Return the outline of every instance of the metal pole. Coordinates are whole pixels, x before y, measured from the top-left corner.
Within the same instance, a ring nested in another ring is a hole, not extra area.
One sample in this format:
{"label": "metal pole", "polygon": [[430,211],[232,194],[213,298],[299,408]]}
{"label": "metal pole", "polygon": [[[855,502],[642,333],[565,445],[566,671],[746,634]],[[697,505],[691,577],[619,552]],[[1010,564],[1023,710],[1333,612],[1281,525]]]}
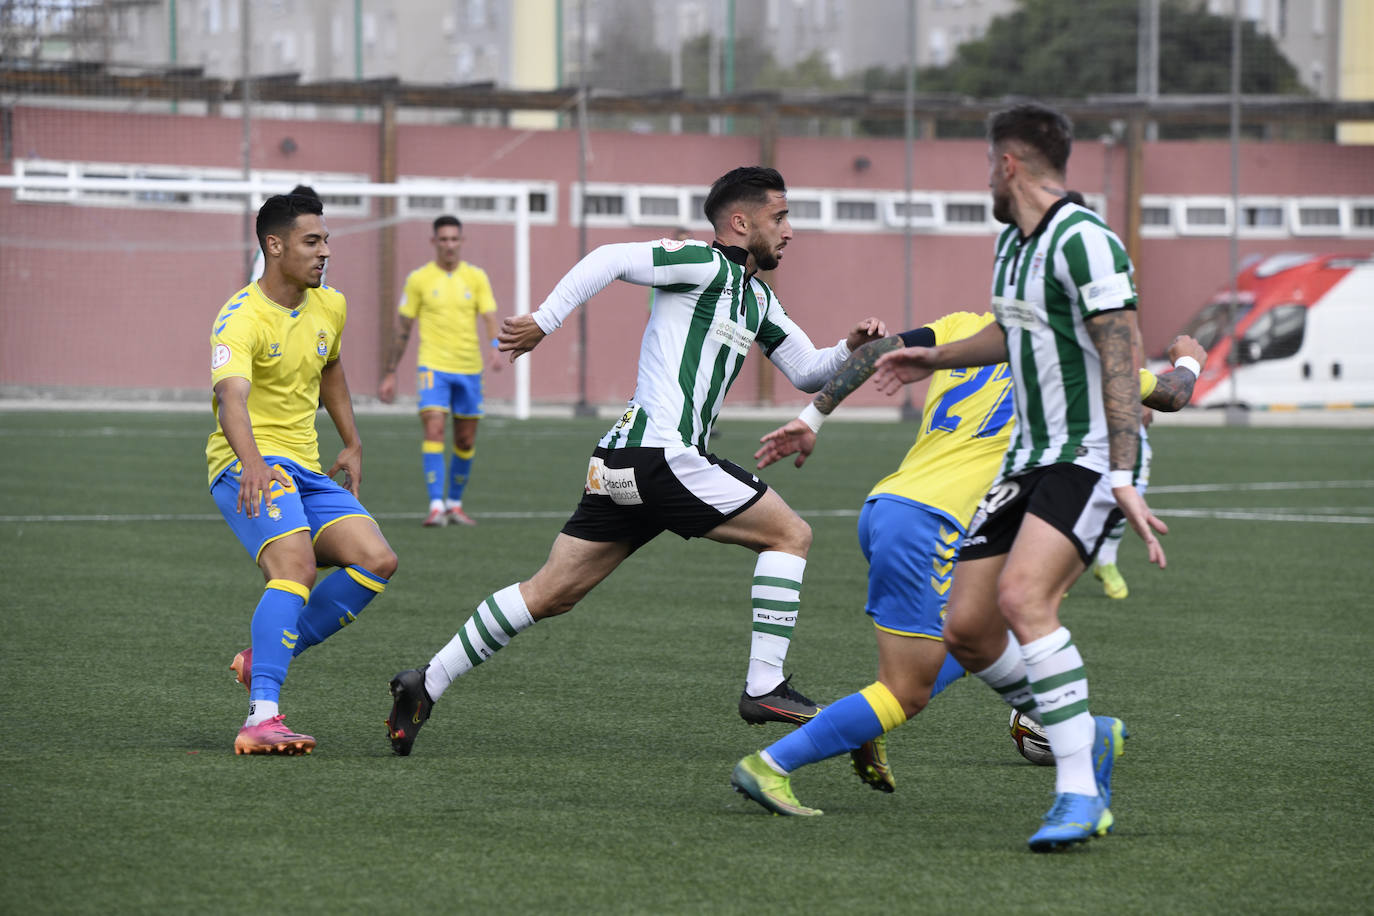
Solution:
{"label": "metal pole", "polygon": [[[1230,293],[1227,311],[1227,329],[1228,335],[1235,324],[1238,291],[1239,254],[1238,250],[1239,194],[1239,167],[1240,106],[1242,54],[1241,47],[1241,0],[1233,0],[1231,79],[1230,94],[1230,168],[1232,215],[1229,244],[1230,272]],[[1237,406],[1236,371],[1239,365],[1235,360],[1240,354],[1234,349],[1238,342],[1233,340],[1231,357],[1233,370],[1229,373],[1229,403],[1226,409],[1226,425],[1248,425],[1248,415]]]}
{"label": "metal pole", "polygon": [[[912,196],[914,182],[915,74],[916,0],[907,0],[907,48],[904,124],[905,142],[905,165],[904,184],[906,207],[904,225],[904,275],[903,330],[913,327],[914,270],[913,265],[913,205]],[[922,412],[913,404],[910,386],[904,386],[900,415],[903,420],[918,420]]]}
{"label": "metal pole", "polygon": [[[169,29],[168,33],[169,47],[169,63],[174,70],[178,61],[178,47],[177,0],[168,0],[168,15]],[[170,109],[173,114],[178,113],[179,101],[174,98],[171,103]]]}
{"label": "metal pole", "polygon": [[[578,178],[579,212],[578,223],[579,259],[587,254],[586,192],[588,144],[587,105],[587,10],[588,0],[581,0],[579,7],[579,88],[577,110],[579,137]],[[574,417],[590,416],[596,413],[588,398],[587,360],[588,354],[588,315],[589,303],[584,303],[578,312],[578,400],[574,409]]]}
{"label": "metal pole", "polygon": [[[735,89],[735,25],[736,13],[735,0],[726,0],[725,17],[724,73],[723,78],[723,92],[727,95],[733,94]],[[727,135],[733,134],[733,115],[725,115],[723,132]]]}
{"label": "metal pole", "polygon": [[[1157,102],[1159,95],[1159,39],[1160,5],[1159,0],[1139,0],[1137,47],[1137,95],[1150,103]],[[1158,139],[1158,124],[1150,120],[1146,126],[1145,139],[1152,142]]]}
{"label": "metal pole", "polygon": [[[363,78],[364,67],[363,60],[363,21],[362,0],[354,0],[354,62],[355,80],[361,82]],[[362,107],[355,107],[355,121],[361,121],[363,117]]]}
{"label": "metal pole", "polygon": [[[710,24],[708,30],[708,96],[716,100],[720,94],[721,44],[720,34],[718,30],[721,6],[713,4]],[[708,133],[715,135],[721,133],[721,116],[713,113],[708,119]]]}
{"label": "metal pole", "polygon": [[[250,13],[251,5],[250,0],[240,0],[240,18],[242,26],[240,47],[241,61],[241,87],[242,105],[241,122],[242,126],[241,147],[243,179],[247,181],[251,179],[252,161],[251,141],[252,137],[252,64],[251,60],[252,36]],[[254,237],[255,196],[245,192],[242,238]],[[248,277],[252,273],[253,249],[251,245],[244,252],[244,276]]]}
{"label": "metal pole", "polygon": [[[671,32],[672,47],[670,55],[670,84],[672,89],[680,91],[683,85],[682,54],[682,10],[674,3],[669,9],[672,23]],[[675,112],[669,116],[669,133],[679,135],[682,131],[682,117],[680,113]]]}

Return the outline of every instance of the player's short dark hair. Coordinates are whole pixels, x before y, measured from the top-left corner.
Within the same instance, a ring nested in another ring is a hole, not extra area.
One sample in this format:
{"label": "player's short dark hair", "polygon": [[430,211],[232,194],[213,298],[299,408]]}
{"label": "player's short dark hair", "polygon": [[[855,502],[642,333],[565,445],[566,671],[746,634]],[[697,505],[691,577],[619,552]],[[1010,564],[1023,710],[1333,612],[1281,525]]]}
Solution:
{"label": "player's short dark hair", "polygon": [[323,207],[319,198],[294,193],[285,195],[275,195],[267,199],[259,210],[256,219],[256,232],[260,247],[265,251],[265,243],[267,235],[276,235],[281,238],[293,227],[297,217],[304,214],[323,215]]}
{"label": "player's short dark hair", "polygon": [[313,187],[302,184],[297,184],[289,193],[293,195],[303,196],[313,198],[319,200],[319,196]]}
{"label": "player's short dark hair", "polygon": [[446,226],[452,226],[458,229],[461,234],[462,228],[462,222],[455,216],[446,214],[436,218],[433,223],[433,232],[436,237],[440,228]]}
{"label": "player's short dark hair", "polygon": [[1066,190],[1063,196],[1066,200],[1077,205],[1087,207],[1086,199],[1084,198],[1083,194],[1076,190]]}
{"label": "player's short dark hair", "polygon": [[1072,124],[1068,117],[1053,109],[1035,102],[1026,102],[994,113],[988,118],[987,133],[991,145],[998,146],[1008,141],[1019,142],[1041,157],[1051,170],[1060,175],[1065,174],[1072,143]]}
{"label": "player's short dark hair", "polygon": [[783,177],[776,169],[759,166],[745,166],[734,169],[717,179],[713,184],[704,203],[704,214],[713,226],[726,209],[734,204],[743,202],[757,206],[767,202],[769,192],[787,193]]}

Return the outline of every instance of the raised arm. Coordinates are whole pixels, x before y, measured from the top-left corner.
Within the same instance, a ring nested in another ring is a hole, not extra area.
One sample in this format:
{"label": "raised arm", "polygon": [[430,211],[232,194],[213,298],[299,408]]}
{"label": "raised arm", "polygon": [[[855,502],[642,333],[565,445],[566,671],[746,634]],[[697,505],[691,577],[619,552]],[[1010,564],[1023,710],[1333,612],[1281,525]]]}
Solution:
{"label": "raised arm", "polygon": [[899,349],[905,344],[934,345],[935,335],[931,328],[923,327],[901,334],[870,341],[857,348],[831,377],[799,417],[761,437],[761,447],[754,453],[760,469],[790,455],[796,454],[795,467],[801,467],[814,449],[820,425],[848,395],[859,388],[875,371],[878,360],[885,354]]}
{"label": "raised arm", "polygon": [[920,381],[939,369],[962,368],[990,365],[1006,361],[1008,356],[1005,333],[995,321],[968,337],[937,346],[916,346],[906,347],[884,355],[878,360],[875,383],[879,390],[888,395],[895,394],[903,385]]}
{"label": "raised arm", "polygon": [[500,352],[509,352],[511,361],[534,348],[545,336],[556,331],[575,309],[617,279],[642,285],[651,285],[654,281],[653,243],[614,243],[598,247],[580,260],[563,276],[537,310],[529,315],[508,317],[502,321],[501,330],[497,337]]}
{"label": "raised arm", "polygon": [[1157,375],[1154,389],[1142,402],[1147,407],[1166,412],[1174,412],[1180,410],[1189,403],[1202,366],[1206,361],[1207,355],[1205,349],[1192,337],[1180,334],[1170,345],[1167,356],[1174,368],[1170,371]]}

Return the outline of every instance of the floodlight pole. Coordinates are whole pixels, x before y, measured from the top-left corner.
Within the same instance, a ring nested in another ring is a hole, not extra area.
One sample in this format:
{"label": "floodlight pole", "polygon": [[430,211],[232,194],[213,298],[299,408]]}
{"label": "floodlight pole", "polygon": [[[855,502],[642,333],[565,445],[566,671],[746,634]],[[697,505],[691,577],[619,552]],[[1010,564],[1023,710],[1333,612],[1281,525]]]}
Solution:
{"label": "floodlight pole", "polygon": [[[914,179],[914,125],[916,0],[907,0],[907,59],[905,89],[904,131],[905,135],[905,199],[904,242],[905,246],[904,271],[903,331],[912,327],[914,319],[912,301],[914,294],[913,251],[913,203],[912,198]],[[903,420],[919,420],[922,412],[913,404],[910,386],[903,386],[903,399],[900,409],[900,415]]]}
{"label": "floodlight pole", "polygon": [[[1233,0],[1230,111],[1230,169],[1232,210],[1229,245],[1230,271],[1230,293],[1227,310],[1227,333],[1234,328],[1238,292],[1239,255],[1238,251],[1239,193],[1239,152],[1241,69],[1242,64],[1240,0]],[[1225,410],[1226,425],[1248,426],[1248,413],[1239,407],[1236,383],[1237,358],[1240,354],[1235,348],[1239,342],[1233,338],[1231,352],[1228,357],[1232,362],[1232,370],[1229,374],[1229,402]]]}
{"label": "floodlight pole", "polygon": [[[241,65],[241,123],[242,127],[241,146],[243,179],[248,182],[251,178],[252,162],[252,122],[251,117],[252,95],[252,65],[251,60],[252,36],[250,15],[251,7],[249,0],[240,0],[241,41],[240,45]],[[255,197],[247,193],[244,198],[243,225],[242,238],[247,239],[255,236]],[[251,280],[254,256],[253,246],[249,245],[244,251],[244,276]]]}
{"label": "floodlight pole", "polygon": [[[586,61],[587,41],[586,37],[588,0],[581,0],[579,7],[579,90],[577,104],[579,143],[578,172],[578,193],[579,197],[578,218],[579,260],[587,254],[586,192],[588,135],[587,116],[587,80]],[[574,417],[594,416],[596,412],[588,398],[587,362],[588,356],[588,310],[591,303],[584,303],[578,311],[578,400],[574,407]]]}

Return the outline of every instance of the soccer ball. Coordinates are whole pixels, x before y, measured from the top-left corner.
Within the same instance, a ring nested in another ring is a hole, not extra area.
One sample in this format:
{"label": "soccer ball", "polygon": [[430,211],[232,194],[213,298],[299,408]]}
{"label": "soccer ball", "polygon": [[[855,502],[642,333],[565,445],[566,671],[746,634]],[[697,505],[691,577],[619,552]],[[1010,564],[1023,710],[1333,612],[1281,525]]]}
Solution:
{"label": "soccer ball", "polygon": [[1040,765],[1054,765],[1055,760],[1043,728],[1031,718],[1023,715],[1020,711],[1013,709],[1010,716],[1009,727],[1011,737],[1021,755],[1033,763]]}

